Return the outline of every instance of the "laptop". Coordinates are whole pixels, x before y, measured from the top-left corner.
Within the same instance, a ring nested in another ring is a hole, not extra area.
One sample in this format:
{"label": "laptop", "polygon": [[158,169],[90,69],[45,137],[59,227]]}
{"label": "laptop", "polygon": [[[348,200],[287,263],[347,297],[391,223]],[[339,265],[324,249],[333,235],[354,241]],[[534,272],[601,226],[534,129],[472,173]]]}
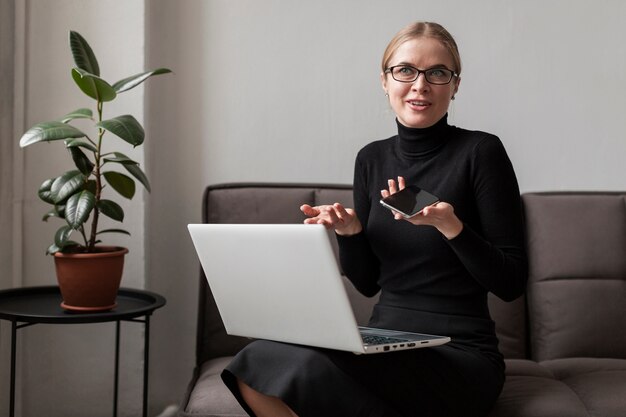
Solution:
{"label": "laptop", "polygon": [[377,353],[441,345],[450,341],[449,337],[363,327],[358,327],[327,231],[323,225],[285,224],[189,224],[188,228],[198,256],[228,334],[352,352],[359,354]]}

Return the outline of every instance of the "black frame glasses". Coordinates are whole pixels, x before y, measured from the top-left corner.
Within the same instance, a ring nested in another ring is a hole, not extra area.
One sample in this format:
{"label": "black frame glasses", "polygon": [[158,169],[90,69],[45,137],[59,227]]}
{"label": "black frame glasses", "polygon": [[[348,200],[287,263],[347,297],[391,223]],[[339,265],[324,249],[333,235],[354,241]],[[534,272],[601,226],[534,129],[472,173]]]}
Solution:
{"label": "black frame glasses", "polygon": [[442,67],[438,67],[422,70],[409,65],[396,65],[386,69],[384,73],[390,73],[393,79],[399,82],[408,83],[412,83],[416,81],[420,74],[424,74],[425,79],[428,83],[436,85],[445,85],[450,83],[454,77],[458,77],[457,73],[449,69]]}

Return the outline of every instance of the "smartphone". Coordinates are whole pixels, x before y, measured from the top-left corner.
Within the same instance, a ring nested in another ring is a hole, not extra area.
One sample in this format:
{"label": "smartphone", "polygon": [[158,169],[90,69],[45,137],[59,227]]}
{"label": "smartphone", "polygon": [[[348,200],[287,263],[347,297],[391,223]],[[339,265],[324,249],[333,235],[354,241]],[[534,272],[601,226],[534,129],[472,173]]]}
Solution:
{"label": "smartphone", "polygon": [[410,185],[392,195],[380,200],[381,204],[388,209],[393,210],[399,213],[405,218],[409,218],[419,213],[426,207],[439,202],[439,198],[432,194],[414,185]]}

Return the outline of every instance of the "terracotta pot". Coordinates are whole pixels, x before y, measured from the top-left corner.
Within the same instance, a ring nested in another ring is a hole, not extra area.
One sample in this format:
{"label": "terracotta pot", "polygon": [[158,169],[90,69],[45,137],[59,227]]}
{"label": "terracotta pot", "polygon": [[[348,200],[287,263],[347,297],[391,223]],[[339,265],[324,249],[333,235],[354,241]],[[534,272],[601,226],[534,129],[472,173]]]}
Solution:
{"label": "terracotta pot", "polygon": [[123,272],[124,256],[128,252],[128,248],[109,246],[98,246],[95,253],[55,253],[54,255],[57,278],[63,300],[61,305],[65,310],[90,312],[112,310],[116,305],[116,298]]}

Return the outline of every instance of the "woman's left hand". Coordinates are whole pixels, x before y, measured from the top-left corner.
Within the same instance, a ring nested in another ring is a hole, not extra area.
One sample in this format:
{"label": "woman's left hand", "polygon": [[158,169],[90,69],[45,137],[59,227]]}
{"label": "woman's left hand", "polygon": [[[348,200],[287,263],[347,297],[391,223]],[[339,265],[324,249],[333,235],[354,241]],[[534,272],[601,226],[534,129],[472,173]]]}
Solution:
{"label": "woman's left hand", "polygon": [[[420,212],[410,218],[406,218],[399,213],[394,212],[394,218],[397,220],[405,220],[415,225],[429,225],[436,228],[449,240],[454,238],[460,234],[463,229],[463,224],[454,212],[454,208],[451,204],[444,202],[439,202],[426,207]],[[397,183],[393,178],[388,180],[388,188],[381,191],[382,198],[384,198],[405,188],[406,185],[404,177],[398,177]]]}

